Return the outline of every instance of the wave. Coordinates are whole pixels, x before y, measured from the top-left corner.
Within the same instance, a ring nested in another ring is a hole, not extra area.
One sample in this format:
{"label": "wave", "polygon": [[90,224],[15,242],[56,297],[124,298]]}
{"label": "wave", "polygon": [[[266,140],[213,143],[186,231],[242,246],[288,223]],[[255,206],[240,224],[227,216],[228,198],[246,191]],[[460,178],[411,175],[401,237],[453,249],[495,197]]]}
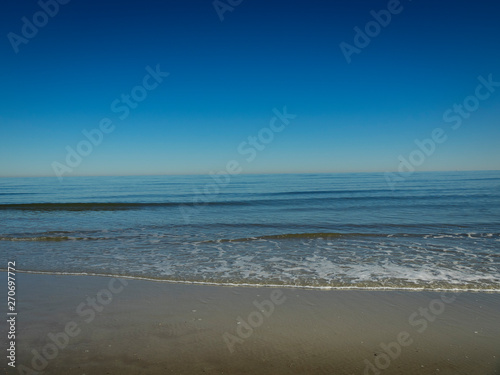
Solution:
{"label": "wave", "polygon": [[386,234],[364,233],[345,233],[323,232],[318,233],[296,233],[284,234],[268,235],[249,237],[245,238],[227,239],[220,239],[216,240],[204,241],[205,242],[243,242],[259,240],[273,240],[314,239],[319,239],[323,238],[328,239],[344,237],[386,237],[391,236]]}
{"label": "wave", "polygon": [[230,239],[222,239],[201,241],[198,243],[210,243],[233,242],[246,242],[262,240],[284,240],[307,239],[326,239],[330,240],[338,238],[352,238],[363,237],[386,238],[419,238],[426,239],[430,238],[434,239],[449,238],[493,238],[500,237],[500,233],[457,233],[435,234],[411,233],[395,233],[391,234],[377,233],[346,233],[324,232],[318,233],[294,233],[258,236]]}
{"label": "wave", "polygon": [[[273,240],[316,239],[324,238],[328,239],[344,237],[357,237],[361,236],[386,237],[393,235],[389,235],[364,233],[292,233],[290,234],[282,234],[258,236],[245,238],[224,239],[219,239],[200,241],[197,243],[210,243],[233,242],[246,242],[262,240]],[[64,235],[51,235],[33,234],[35,235],[0,236],[0,241],[67,241],[90,240],[103,240],[110,239],[113,237],[79,237]],[[118,238],[121,236],[116,236],[112,238]],[[81,234],[81,232],[74,232],[76,233]]]}
{"label": "wave", "polygon": [[70,241],[93,240],[101,240],[106,238],[81,237],[61,236],[36,236],[34,237],[0,237],[0,241],[40,241],[42,242],[47,241],[51,242]]}
{"label": "wave", "polygon": [[[16,203],[0,204],[0,210],[46,211],[104,211],[135,210],[151,208],[174,207],[183,207],[187,209],[208,206],[253,206],[257,205],[276,206],[284,206],[289,207],[293,205],[341,201],[346,202],[354,201],[358,202],[369,201],[382,203],[385,207],[390,202],[408,201],[409,203],[431,201],[430,207],[436,207],[434,201],[439,200],[447,200],[444,206],[448,207],[451,201],[456,202],[455,205],[459,206],[464,196],[460,195],[401,196],[384,196],[374,195],[352,196],[346,196],[335,191],[308,191],[306,192],[281,192],[264,194],[270,197],[282,195],[285,196],[296,196],[296,198],[281,198],[229,200],[223,200],[215,201],[213,197],[208,196],[208,199],[202,195],[195,197],[191,201],[175,202],[71,202],[49,203]],[[498,194],[478,194],[469,196],[477,199],[498,198]],[[319,196],[304,197],[304,195],[321,195]],[[321,194],[332,194],[325,197]],[[422,203],[419,203],[419,207],[422,207]],[[331,209],[329,206],[324,209]],[[315,207],[316,210],[321,207]]]}
{"label": "wave", "polygon": [[[356,233],[346,232],[342,233],[338,232],[312,232],[310,233],[288,233],[256,236],[237,238],[223,238],[194,241],[199,244],[218,243],[249,242],[267,240],[291,240],[314,239],[320,239],[331,240],[344,238],[388,238],[386,239],[407,238],[436,239],[483,238],[500,238],[500,233],[436,233],[432,234],[418,233]],[[40,233],[28,233],[5,235],[0,235],[0,241],[77,241],[118,239],[122,237],[130,238],[126,231],[111,233],[107,231],[107,236],[91,236],[94,234],[102,234],[102,231],[89,231],[85,232],[79,231],[72,232],[66,231],[51,231]]]}
{"label": "wave", "polygon": [[[0,204],[0,210],[13,210],[36,211],[107,211],[130,210],[134,210],[147,208],[166,207],[195,206],[190,202],[174,202],[152,203],[131,203],[115,202],[105,203],[97,202],[95,203],[36,203],[14,204]],[[250,205],[250,202],[236,201],[226,201],[224,202],[205,202],[199,204],[201,205]]]}

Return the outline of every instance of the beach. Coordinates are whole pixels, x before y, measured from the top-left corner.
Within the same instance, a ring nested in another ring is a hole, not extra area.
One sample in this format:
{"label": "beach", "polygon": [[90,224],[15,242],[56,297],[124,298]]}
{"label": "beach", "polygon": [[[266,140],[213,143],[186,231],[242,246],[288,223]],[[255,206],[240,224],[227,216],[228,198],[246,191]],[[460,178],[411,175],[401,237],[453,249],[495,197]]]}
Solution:
{"label": "beach", "polygon": [[[496,293],[360,290],[311,290],[300,288],[242,287],[201,285],[103,277],[17,273],[16,371],[5,365],[7,373],[85,374],[380,374],[500,374],[500,294]],[[6,281],[6,274],[2,272],[2,289]]]}

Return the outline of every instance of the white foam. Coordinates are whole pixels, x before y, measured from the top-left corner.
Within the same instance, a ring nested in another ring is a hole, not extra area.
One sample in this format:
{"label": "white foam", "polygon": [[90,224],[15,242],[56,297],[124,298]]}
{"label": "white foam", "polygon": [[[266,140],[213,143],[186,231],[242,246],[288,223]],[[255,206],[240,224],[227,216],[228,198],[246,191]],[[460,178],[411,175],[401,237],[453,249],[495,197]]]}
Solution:
{"label": "white foam", "polygon": [[[111,277],[124,279],[160,282],[175,284],[198,285],[217,286],[240,287],[259,287],[282,288],[304,289],[323,290],[349,290],[402,291],[459,292],[500,293],[500,288],[449,288],[437,287],[433,288],[425,287],[411,287],[407,286],[403,287],[371,286],[320,286],[285,284],[269,284],[222,282],[188,281],[182,280],[173,280],[134,276],[129,276],[110,274],[106,274],[83,272],[49,272],[39,271],[15,270],[19,273],[71,276],[84,276]],[[0,269],[0,272],[5,272],[8,270]]]}

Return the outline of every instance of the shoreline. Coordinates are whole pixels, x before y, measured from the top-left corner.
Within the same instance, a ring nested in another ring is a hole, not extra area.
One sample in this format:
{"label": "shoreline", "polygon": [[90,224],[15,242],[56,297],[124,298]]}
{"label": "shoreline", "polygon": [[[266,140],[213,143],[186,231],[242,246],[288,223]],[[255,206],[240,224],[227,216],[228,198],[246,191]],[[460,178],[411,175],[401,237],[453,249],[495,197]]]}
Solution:
{"label": "shoreline", "polygon": [[[321,286],[285,284],[266,284],[219,282],[201,281],[179,280],[166,279],[150,277],[109,274],[81,272],[83,273],[70,272],[44,271],[16,270],[16,273],[37,275],[58,276],[93,277],[118,278],[129,280],[145,281],[172,284],[225,287],[273,288],[300,289],[308,290],[339,291],[389,291],[412,292],[439,292],[462,293],[479,293],[500,294],[500,288],[496,289],[466,288],[444,288],[412,287],[358,286]],[[0,268],[0,273],[6,273],[8,270]]]}
{"label": "shoreline", "polygon": [[95,276],[54,275],[18,272],[17,277],[17,303],[16,372],[9,367],[7,373],[19,373],[21,366],[34,371],[55,374],[103,373],[108,374],[196,374],[287,374],[291,373],[340,374],[500,374],[500,326],[500,294],[475,292],[442,293],[435,291],[367,290],[322,290],[316,289],[202,285]]}

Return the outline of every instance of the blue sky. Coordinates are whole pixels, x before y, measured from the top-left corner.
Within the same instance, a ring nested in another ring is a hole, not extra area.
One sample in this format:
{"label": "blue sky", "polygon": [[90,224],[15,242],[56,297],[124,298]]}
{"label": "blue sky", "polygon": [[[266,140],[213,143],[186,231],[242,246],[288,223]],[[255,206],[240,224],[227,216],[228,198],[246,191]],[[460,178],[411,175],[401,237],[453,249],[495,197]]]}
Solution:
{"label": "blue sky", "polygon": [[[442,114],[475,94],[479,76],[500,83],[500,5],[495,2],[401,0],[389,23],[373,36],[365,48],[355,46],[355,26],[363,30],[374,18],[370,11],[387,11],[388,1],[318,0],[276,1],[220,0],[232,8],[220,18],[211,0],[143,1],[62,1],[56,14],[44,21],[38,1],[6,1],[1,11],[0,130],[0,176],[55,176],[54,162],[67,167],[61,175],[203,174],[224,169],[229,160],[238,160],[244,173],[365,172],[397,171],[401,157],[408,159],[417,148],[414,139],[430,138],[434,129],[443,128],[447,137],[415,170],[457,170],[500,169],[500,125],[500,88],[490,87],[488,98],[468,102],[474,108],[455,131]],[[284,110],[297,116],[248,162],[237,147],[269,126],[274,109]],[[148,96],[122,120],[110,105],[142,84],[148,68],[158,67],[169,74],[153,90],[135,89]],[[111,119],[113,130],[72,168],[66,162],[68,147],[76,151],[79,143],[86,140],[81,131],[96,129],[103,118]],[[24,16],[31,23],[35,15],[40,25],[37,34],[21,42]],[[339,45],[344,42],[358,48],[348,63]]]}

